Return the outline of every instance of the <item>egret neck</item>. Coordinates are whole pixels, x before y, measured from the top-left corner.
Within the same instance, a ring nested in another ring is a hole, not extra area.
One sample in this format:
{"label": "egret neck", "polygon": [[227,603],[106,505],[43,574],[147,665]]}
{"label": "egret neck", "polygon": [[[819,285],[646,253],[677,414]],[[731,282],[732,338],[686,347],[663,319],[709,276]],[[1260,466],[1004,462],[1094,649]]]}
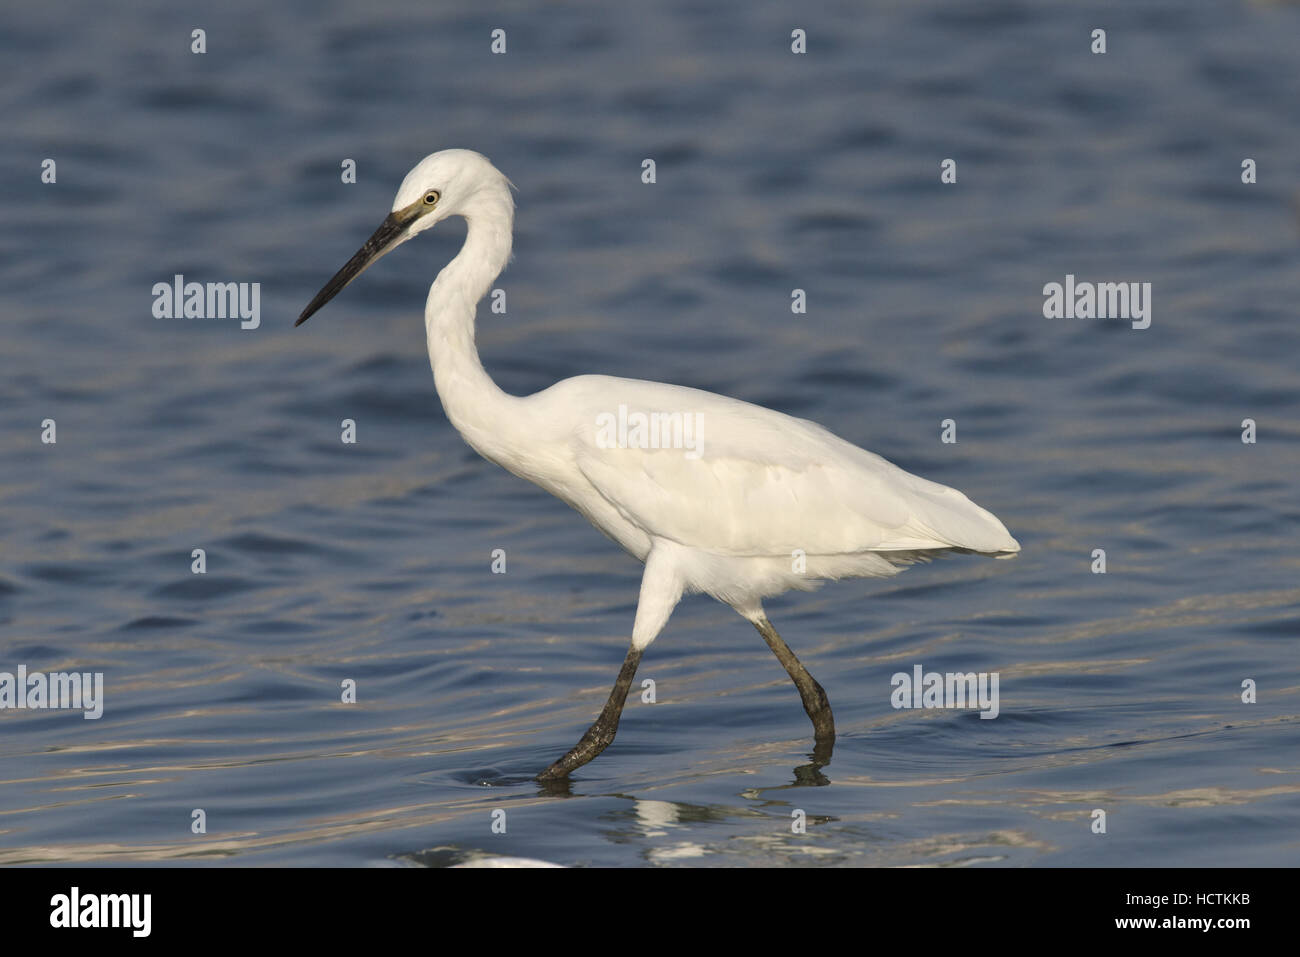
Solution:
{"label": "egret neck", "polygon": [[485,371],[475,345],[475,310],[509,260],[512,246],[513,201],[505,184],[489,183],[479,189],[465,204],[463,215],[467,223],[466,239],[459,253],[442,269],[431,286],[426,302],[425,321],[428,350],[436,388],[448,419],[470,446],[489,460],[504,465],[502,452],[527,450],[531,416],[526,402],[501,390]]}

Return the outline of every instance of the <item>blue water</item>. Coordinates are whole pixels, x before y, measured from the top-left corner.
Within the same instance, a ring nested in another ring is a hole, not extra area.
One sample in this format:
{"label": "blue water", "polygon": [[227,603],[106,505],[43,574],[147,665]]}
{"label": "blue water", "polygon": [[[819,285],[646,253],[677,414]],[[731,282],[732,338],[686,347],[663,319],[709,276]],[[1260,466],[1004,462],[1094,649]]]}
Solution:
{"label": "blue water", "polygon": [[[1286,865],[1300,852],[1300,628],[1297,374],[1300,228],[1300,7],[1258,3],[686,4],[616,9],[560,3],[502,9],[383,1],[363,4],[24,4],[5,11],[0,317],[0,670],[104,672],[105,713],[0,710],[0,863],[443,865],[500,853],[575,865]],[[554,794],[528,779],[577,740],[606,697],[629,639],[641,567],[562,504],[472,454],[442,415],[427,364],[421,313],[428,280],[458,248],[464,226],[449,225],[385,259],[300,330],[298,311],[382,219],[407,168],[447,146],[483,151],[519,186],[515,261],[501,280],[509,310],[480,316],[479,344],[489,372],[516,395],[586,371],[645,377],[722,392],[808,418],[994,510],[1024,546],[1014,562],[961,557],[769,602],[769,615],[830,695],[840,733],[830,764],[810,769],[811,730],[793,687],[749,624],[709,598],[687,598],[641,664],[658,702],[631,697],[616,744]],[[1042,287],[1065,278],[1152,283],[1152,324],[1044,319]],[[153,283],[187,280],[261,283],[261,325],[152,317]],[[891,674],[925,670],[999,673],[1001,714],[891,708]],[[791,289],[807,290],[808,315],[790,314]],[[940,161],[957,159],[958,184],[939,183]],[[789,52],[793,28],[808,30],[807,55]],[[1089,52],[1092,28],[1107,29],[1108,53]],[[207,53],[189,52],[193,28],[207,30]],[[191,574],[192,549],[206,549],[207,574]],[[640,183],[642,159],[656,159],[657,183]],[[1258,163],[1258,184],[1240,182],[1245,157]],[[356,185],[339,181],[344,158],[357,161]],[[57,160],[57,183],[39,181],[44,158]],[[357,422],[357,444],[339,441],[344,418]],[[939,441],[945,418],[957,421],[957,444]],[[495,27],[506,29],[507,53],[489,51]],[[1241,442],[1242,419],[1257,421],[1258,442]],[[507,574],[490,573],[495,548],[508,554]],[[358,703],[339,702],[344,680],[357,682]],[[42,420],[55,419],[57,443],[41,443]]]}

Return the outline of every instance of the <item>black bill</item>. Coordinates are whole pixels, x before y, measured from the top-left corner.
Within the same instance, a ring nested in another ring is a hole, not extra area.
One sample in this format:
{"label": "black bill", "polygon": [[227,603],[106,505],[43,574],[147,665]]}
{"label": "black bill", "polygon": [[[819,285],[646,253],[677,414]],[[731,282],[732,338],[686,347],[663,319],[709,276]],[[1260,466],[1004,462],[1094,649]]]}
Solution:
{"label": "black bill", "polygon": [[295,322],[295,327],[302,324],[373,263],[398,244],[404,235],[410,218],[401,219],[395,211],[389,215],[374,233],[348,262],[335,274],[306,307]]}

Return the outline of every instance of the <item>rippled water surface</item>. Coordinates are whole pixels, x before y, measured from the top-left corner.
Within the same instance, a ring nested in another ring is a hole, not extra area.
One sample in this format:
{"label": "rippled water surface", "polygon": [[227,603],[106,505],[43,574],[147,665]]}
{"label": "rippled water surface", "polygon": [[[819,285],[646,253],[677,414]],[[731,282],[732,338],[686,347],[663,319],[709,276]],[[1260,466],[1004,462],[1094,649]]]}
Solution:
{"label": "rippled water surface", "polygon": [[[611,10],[590,5],[262,4],[23,4],[5,12],[0,285],[0,671],[103,671],[106,709],[97,722],[66,711],[0,710],[0,862],[446,865],[498,853],[576,865],[1187,865],[1295,863],[1300,825],[1297,327],[1300,275],[1299,7],[1260,3],[684,4]],[[431,383],[420,316],[427,282],[458,247],[464,228],[451,224],[379,263],[307,326],[291,328],[298,311],[384,217],[401,176],[425,153],[455,145],[485,152],[519,187],[515,261],[501,280],[509,311],[480,316],[479,344],[489,373],[516,395],[586,371],[645,377],[722,392],[812,419],[924,476],[959,487],[1002,518],[1024,547],[1014,562],[961,557],[769,602],[768,614],[830,694],[840,734],[830,763],[810,766],[811,731],[794,689],[751,627],[720,603],[687,598],[641,664],[658,702],[631,697],[616,744],[554,794],[529,777],[575,742],[607,695],[629,638],[641,568],[562,504],[474,455],[446,421]],[[151,286],[179,273],[192,280],[261,282],[261,325],[153,318]],[[1000,673],[1001,715],[892,709],[890,676],[920,664],[927,670]],[[1044,319],[1042,287],[1065,278],[1152,283],[1152,324]],[[790,53],[791,29],[808,30],[808,54]],[[939,183],[939,163],[957,159],[958,184]],[[791,315],[791,289],[807,290],[808,314]],[[1107,29],[1108,53],[1089,52],[1093,28]],[[1242,159],[1257,161],[1258,184],[1241,184]],[[207,574],[191,574],[192,549],[206,549]],[[207,53],[189,52],[193,28],[206,29]],[[642,159],[656,159],[657,183],[640,183]],[[357,161],[356,185],[339,182],[344,158]],[[57,183],[39,182],[45,157],[57,161]],[[1107,834],[1091,833],[1094,808],[1107,811]],[[939,442],[946,418],[957,421],[957,444]],[[357,422],[356,445],[339,441],[345,418]],[[1256,420],[1258,443],[1240,441],[1244,418]],[[344,680],[357,682],[358,703],[339,702]],[[496,548],[508,554],[507,574],[489,572]]]}

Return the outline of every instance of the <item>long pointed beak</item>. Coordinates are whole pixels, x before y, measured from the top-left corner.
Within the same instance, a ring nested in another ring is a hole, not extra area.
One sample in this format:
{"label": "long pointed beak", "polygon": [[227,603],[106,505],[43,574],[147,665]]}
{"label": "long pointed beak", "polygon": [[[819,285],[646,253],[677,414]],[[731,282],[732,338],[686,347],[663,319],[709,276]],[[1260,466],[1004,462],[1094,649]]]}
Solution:
{"label": "long pointed beak", "polygon": [[373,263],[404,240],[409,219],[400,219],[398,212],[390,214],[368,240],[316,295],[296,320],[295,327],[302,324]]}

